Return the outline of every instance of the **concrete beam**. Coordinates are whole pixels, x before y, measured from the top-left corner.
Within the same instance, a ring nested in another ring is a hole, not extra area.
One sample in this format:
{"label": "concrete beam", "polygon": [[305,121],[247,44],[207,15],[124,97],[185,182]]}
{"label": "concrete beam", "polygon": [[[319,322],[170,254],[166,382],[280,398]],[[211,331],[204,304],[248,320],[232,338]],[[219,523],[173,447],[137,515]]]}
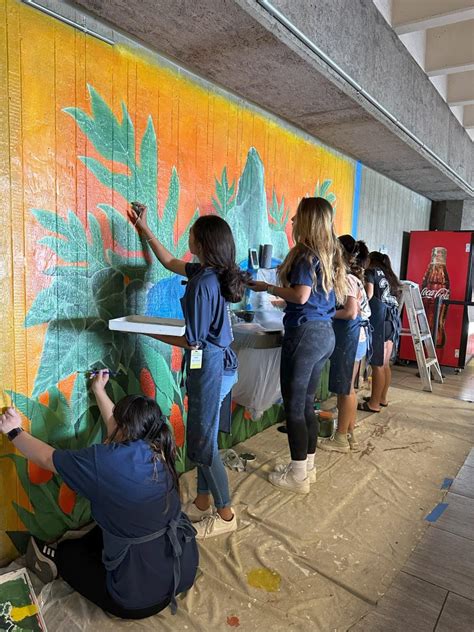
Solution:
{"label": "concrete beam", "polygon": [[[141,0],[139,12],[130,7],[129,0],[75,0],[75,5],[82,7],[148,46],[176,60],[183,66],[275,114],[338,150],[431,199],[463,199],[473,194],[474,170],[474,146],[466,133],[429,80],[370,0],[272,0],[273,4],[299,29],[301,37],[275,17],[263,1],[243,0]],[[304,37],[317,44],[320,50],[332,59],[333,65],[304,42]],[[419,141],[405,132],[404,128],[415,134]],[[425,148],[430,148],[439,158],[433,157]],[[346,79],[344,73],[351,77],[352,83]]]}
{"label": "concrete beam", "polygon": [[392,26],[399,35],[421,30],[443,26],[467,20],[474,19],[474,3],[470,0],[392,0],[391,12]]}
{"label": "concrete beam", "polygon": [[450,106],[461,106],[474,104],[474,71],[465,72],[452,74],[447,77],[447,101]]}
{"label": "concrete beam", "polygon": [[425,70],[429,76],[440,75],[474,70],[474,19],[442,27],[432,28],[427,31],[426,41]]}
{"label": "concrete beam", "polygon": [[474,129],[474,105],[469,105],[464,107],[463,118],[463,124],[466,129]]}

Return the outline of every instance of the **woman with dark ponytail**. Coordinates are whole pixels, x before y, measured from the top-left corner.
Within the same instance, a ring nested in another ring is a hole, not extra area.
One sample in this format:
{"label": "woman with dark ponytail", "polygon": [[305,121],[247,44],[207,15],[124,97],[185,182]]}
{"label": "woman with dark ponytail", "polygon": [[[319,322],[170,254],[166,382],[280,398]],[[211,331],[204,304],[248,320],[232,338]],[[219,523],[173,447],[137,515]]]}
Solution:
{"label": "woman with dark ponytail", "polygon": [[[187,504],[185,510],[195,524],[198,540],[235,531],[237,527],[237,521],[231,505],[227,473],[222,463],[218,449],[218,431],[230,432],[230,406],[226,415],[220,414],[224,400],[229,400],[232,387],[237,379],[237,358],[230,345],[233,341],[229,304],[242,299],[249,276],[241,271],[235,263],[235,244],[230,227],[223,219],[215,215],[201,216],[192,226],[189,236],[189,250],[200,262],[190,263],[174,258],[152,233],[146,221],[146,208],[135,204],[130,217],[159,260],[169,271],[189,278],[185,293],[181,301],[186,327],[184,336],[152,336],[163,342],[185,349],[186,383],[188,396],[187,437],[187,456],[197,464],[197,495],[194,501]],[[215,512],[211,505],[211,494],[214,501]]]}
{"label": "woman with dark ponytail", "polygon": [[366,289],[372,313],[370,320],[373,331],[373,351],[371,360],[372,374],[372,380],[371,395],[358,405],[359,409],[367,412],[376,413],[388,405],[387,395],[391,380],[391,373],[390,362],[396,354],[401,326],[399,312],[399,302],[401,294],[401,284],[393,270],[388,255],[375,251],[369,254],[369,264],[366,274]]}
{"label": "woman with dark ponytail", "polygon": [[104,369],[93,380],[92,389],[108,434],[105,443],[78,450],[64,450],[56,449],[23,431],[19,414],[12,407],[0,416],[0,432],[7,435],[17,449],[35,464],[60,476],[70,488],[90,501],[92,515],[97,525],[81,538],[65,540],[56,545],[30,538],[26,558],[27,566],[44,582],[52,581],[59,575],[83,596],[107,612],[123,619],[141,619],[154,615],[170,604],[172,612],[176,611],[176,595],[189,589],[194,582],[198,563],[198,554],[194,529],[188,518],[181,510],[177,475],[175,467],[175,445],[172,433],[155,400],[139,395],[126,396],[114,406],[105,389],[109,376]]}

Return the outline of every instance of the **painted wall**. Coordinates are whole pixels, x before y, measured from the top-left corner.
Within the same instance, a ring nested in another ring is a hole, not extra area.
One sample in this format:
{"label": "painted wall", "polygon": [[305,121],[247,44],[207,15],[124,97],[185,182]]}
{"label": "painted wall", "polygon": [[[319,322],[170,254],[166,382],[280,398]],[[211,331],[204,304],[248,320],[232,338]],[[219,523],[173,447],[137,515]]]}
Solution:
{"label": "painted wall", "polygon": [[[158,343],[108,332],[107,319],[130,313],[177,315],[181,284],[151,259],[124,216],[129,202],[136,199],[148,205],[151,227],[174,254],[187,258],[187,236],[190,224],[199,213],[218,213],[229,221],[237,240],[239,261],[245,261],[248,247],[272,242],[276,257],[283,257],[288,248],[289,220],[301,196],[314,193],[326,196],[335,205],[337,230],[341,233],[351,230],[355,164],[269,116],[136,46],[109,46],[13,0],[0,0],[0,81],[3,88],[0,100],[0,255],[0,317],[4,328],[0,353],[1,406],[13,399],[34,434],[60,448],[77,448],[102,439],[101,424],[96,407],[88,395],[85,371],[97,365],[122,370],[112,384],[113,397],[141,390],[156,397],[165,412],[170,415],[180,450],[180,468],[186,467],[184,452],[185,398],[179,383],[180,356]],[[12,452],[6,439],[0,439],[0,560],[15,553],[4,531],[10,531],[18,544],[25,529],[49,540],[89,519],[89,507],[60,481]]]}
{"label": "painted wall", "polygon": [[383,250],[388,253],[392,261],[393,269],[399,274],[403,234],[404,231],[425,230],[429,229],[429,223],[431,208],[431,201],[416,193],[367,168],[358,165],[357,169],[360,179],[359,189],[361,194],[357,197],[354,224],[357,228],[352,232],[365,241],[370,250]]}

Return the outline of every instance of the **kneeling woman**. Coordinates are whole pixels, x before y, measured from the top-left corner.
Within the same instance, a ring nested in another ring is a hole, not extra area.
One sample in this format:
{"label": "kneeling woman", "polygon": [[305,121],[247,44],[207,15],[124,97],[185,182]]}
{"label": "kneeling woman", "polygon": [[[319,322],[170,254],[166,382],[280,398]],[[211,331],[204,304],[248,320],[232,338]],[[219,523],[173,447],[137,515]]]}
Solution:
{"label": "kneeling woman", "polygon": [[92,514],[98,525],[82,538],[60,542],[57,546],[45,544],[31,538],[27,554],[27,566],[44,581],[52,581],[58,574],[78,592],[107,612],[124,619],[140,619],[156,614],[170,604],[172,611],[176,610],[175,595],[189,589],[194,581],[198,563],[198,554],[194,530],[186,515],[181,512],[175,461],[175,447],[172,434],[155,400],[139,395],[128,395],[114,406],[104,390],[109,375],[102,370],[91,385],[107,429],[107,443],[78,450],[58,450],[22,431],[20,415],[11,407],[0,418],[0,432],[7,435],[17,449],[28,459],[40,466],[61,476],[68,486],[90,501]]}
{"label": "kneeling woman", "polygon": [[336,343],[330,362],[329,390],[337,395],[338,419],[338,427],[334,436],[327,440],[320,440],[319,445],[323,449],[345,453],[360,448],[355,436],[355,426],[357,410],[357,399],[355,391],[355,381],[363,358],[367,356],[370,333],[369,328],[370,306],[363,284],[364,276],[364,267],[360,262],[368,259],[368,250],[364,242],[356,242],[352,236],[344,235],[339,238],[347,268],[347,294],[344,304],[337,309],[333,321]]}

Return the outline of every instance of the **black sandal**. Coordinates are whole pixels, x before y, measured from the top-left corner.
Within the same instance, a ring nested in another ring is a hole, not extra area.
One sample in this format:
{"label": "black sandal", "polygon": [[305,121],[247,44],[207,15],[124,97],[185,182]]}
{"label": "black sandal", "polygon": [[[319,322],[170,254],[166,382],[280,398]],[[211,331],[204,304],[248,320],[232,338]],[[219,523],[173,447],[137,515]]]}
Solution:
{"label": "black sandal", "polygon": [[[367,397],[363,397],[363,399],[365,402],[369,402],[371,398],[369,397],[371,396],[365,396]],[[379,403],[380,406],[384,408],[389,406],[388,402],[387,404]]]}
{"label": "black sandal", "polygon": [[372,413],[378,413],[381,411],[371,409],[368,404],[367,401],[363,401],[358,403],[357,410]]}

